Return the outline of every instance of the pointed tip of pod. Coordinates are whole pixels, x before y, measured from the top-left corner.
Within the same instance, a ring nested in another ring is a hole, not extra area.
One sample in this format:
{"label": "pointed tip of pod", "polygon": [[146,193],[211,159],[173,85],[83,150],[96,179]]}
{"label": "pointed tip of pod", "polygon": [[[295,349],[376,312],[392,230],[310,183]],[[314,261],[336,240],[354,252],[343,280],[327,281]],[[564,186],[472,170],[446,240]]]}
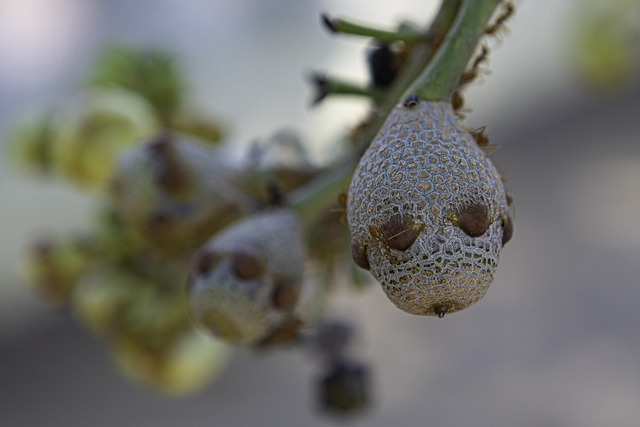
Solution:
{"label": "pointed tip of pod", "polygon": [[451,304],[447,303],[439,303],[433,305],[433,309],[435,316],[442,319],[449,310],[451,306]]}

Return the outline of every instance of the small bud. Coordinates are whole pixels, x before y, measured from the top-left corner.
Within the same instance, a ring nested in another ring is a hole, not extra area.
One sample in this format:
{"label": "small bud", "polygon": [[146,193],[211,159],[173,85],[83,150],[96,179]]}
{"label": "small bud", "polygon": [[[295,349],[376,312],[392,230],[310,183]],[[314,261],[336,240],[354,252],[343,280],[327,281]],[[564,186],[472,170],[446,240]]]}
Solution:
{"label": "small bud", "polygon": [[92,265],[92,251],[91,242],[80,239],[66,241],[40,241],[33,247],[25,267],[26,279],[29,285],[44,296],[52,304],[59,307],[67,305],[77,281]]}
{"label": "small bud", "polygon": [[446,303],[438,303],[440,304],[435,304],[434,303],[433,308],[435,315],[439,318],[444,318],[445,314],[446,314],[450,307],[450,304]]}
{"label": "small bud", "polygon": [[[300,225],[296,216],[286,208],[274,208],[256,214],[225,229],[212,238],[200,251],[195,260],[194,270],[191,274],[189,288],[189,310],[195,323],[227,342],[238,344],[257,344],[281,328],[296,308],[303,279],[303,268],[305,260]],[[210,267],[209,259],[216,259],[216,264]]]}
{"label": "small bud", "polygon": [[510,216],[506,216],[508,217],[503,218],[502,222],[503,230],[502,244],[503,246],[508,242],[510,241],[513,235],[514,228],[512,219]]}
{"label": "small bud", "polygon": [[204,387],[224,369],[230,357],[230,349],[224,343],[193,331],[186,331],[176,339],[167,342],[157,349],[151,350],[138,342],[124,339],[118,339],[111,343],[111,352],[122,373],[130,379],[164,394],[171,396],[183,396],[196,392]]}
{"label": "small bud", "polygon": [[158,127],[151,107],[143,99],[132,93],[121,91],[111,91],[93,93],[77,102],[55,119],[54,130],[55,137],[51,144],[51,156],[54,172],[85,188],[97,190],[103,190],[107,184],[119,155],[126,148],[132,146],[152,135]]}
{"label": "small bud", "polygon": [[145,143],[124,152],[119,158],[117,168],[112,179],[111,195],[118,213],[135,234],[162,247],[176,248],[180,245],[196,246],[202,243],[207,232],[218,230],[222,218],[235,208],[229,200],[244,201],[243,196],[231,183],[236,173],[213,147],[191,140],[176,137],[169,134],[161,134]]}
{"label": "small bud", "polygon": [[388,88],[393,82],[399,70],[399,60],[397,52],[395,52],[389,44],[377,44],[370,52],[368,56],[369,72],[371,77],[371,81],[374,86],[382,88]]}
{"label": "small bud", "polygon": [[351,415],[361,412],[370,404],[370,388],[369,369],[363,364],[358,362],[341,360],[333,360],[326,375],[321,378],[318,383],[318,398],[320,402],[321,409],[329,413],[342,416]]}

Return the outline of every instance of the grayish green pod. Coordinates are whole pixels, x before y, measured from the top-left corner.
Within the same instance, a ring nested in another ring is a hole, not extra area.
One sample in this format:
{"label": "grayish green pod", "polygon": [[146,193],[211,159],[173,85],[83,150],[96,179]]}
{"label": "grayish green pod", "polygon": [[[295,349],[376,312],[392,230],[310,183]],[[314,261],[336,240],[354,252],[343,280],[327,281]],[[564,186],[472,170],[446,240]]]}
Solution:
{"label": "grayish green pod", "polygon": [[463,309],[478,301],[486,292],[493,280],[501,248],[508,237],[503,229],[511,227],[507,198],[500,175],[490,160],[473,138],[461,125],[450,104],[446,102],[429,102],[411,97],[394,109],[360,161],[349,189],[347,204],[347,216],[351,235],[354,261],[360,266],[370,270],[392,302],[401,309],[412,314],[439,316]]}
{"label": "grayish green pod", "polygon": [[301,289],[305,259],[300,222],[293,212],[284,208],[275,208],[254,215],[223,230],[202,247],[196,257],[189,285],[189,307],[191,316],[195,323],[227,342],[237,344],[255,344],[266,338],[289,318],[295,309]]}

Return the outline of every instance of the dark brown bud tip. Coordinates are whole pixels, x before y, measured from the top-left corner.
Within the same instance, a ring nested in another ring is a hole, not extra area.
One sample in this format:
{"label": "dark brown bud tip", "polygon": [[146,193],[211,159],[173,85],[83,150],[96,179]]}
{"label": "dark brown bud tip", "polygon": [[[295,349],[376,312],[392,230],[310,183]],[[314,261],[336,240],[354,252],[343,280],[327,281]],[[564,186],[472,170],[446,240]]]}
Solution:
{"label": "dark brown bud tip", "polygon": [[352,256],[355,263],[360,267],[366,270],[370,270],[370,267],[366,252],[366,247],[362,245],[357,242],[352,243]]}
{"label": "dark brown bud tip", "polygon": [[234,272],[238,278],[247,280],[256,278],[264,274],[266,270],[264,262],[259,256],[252,252],[247,250],[238,250],[232,254],[232,263]]}
{"label": "dark brown bud tip", "polygon": [[314,89],[314,93],[311,105],[315,106],[322,102],[330,93],[330,84],[329,80],[326,75],[319,73],[313,73],[309,79]]}
{"label": "dark brown bud tip", "polygon": [[324,26],[331,32],[336,33],[337,29],[333,19],[329,17],[327,13],[321,13],[321,21]]}
{"label": "dark brown bud tip", "polygon": [[487,206],[477,203],[462,206],[451,218],[453,224],[459,227],[470,237],[476,237],[480,236],[486,232],[490,225],[489,211]]}
{"label": "dark brown bud tip", "polygon": [[435,315],[439,318],[443,318],[449,309],[450,308],[450,304],[446,303],[438,303],[440,304],[435,304],[434,303],[433,308]]}
{"label": "dark brown bud tip", "polygon": [[409,108],[414,108],[419,105],[420,101],[420,98],[416,95],[409,95],[405,100],[403,104],[404,107]]}

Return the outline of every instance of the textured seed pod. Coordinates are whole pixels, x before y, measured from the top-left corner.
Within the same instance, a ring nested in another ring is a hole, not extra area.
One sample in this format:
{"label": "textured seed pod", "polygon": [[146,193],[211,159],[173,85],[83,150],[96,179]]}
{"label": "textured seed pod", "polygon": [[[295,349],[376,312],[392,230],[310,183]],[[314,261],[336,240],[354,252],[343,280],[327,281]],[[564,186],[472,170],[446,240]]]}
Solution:
{"label": "textured seed pod", "polygon": [[392,302],[401,309],[412,314],[442,316],[446,313],[461,310],[476,302],[485,294],[493,279],[502,245],[504,224],[509,224],[507,199],[499,173],[468,132],[464,130],[449,103],[424,101],[410,96],[406,101],[396,106],[360,161],[349,189],[347,210],[354,260],[361,267],[370,270]]}
{"label": "textured seed pod", "polygon": [[287,320],[294,311],[299,296],[305,259],[300,226],[296,215],[283,207],[261,212],[227,228],[211,239],[196,255],[189,285],[189,305],[191,316],[195,323],[227,342],[239,344],[254,344],[265,338]]}
{"label": "textured seed pod", "polygon": [[218,216],[230,210],[227,201],[239,196],[229,182],[234,172],[225,162],[219,152],[213,148],[195,141],[166,134],[163,134],[122,153],[118,161],[117,167],[111,182],[110,192],[117,210],[126,225],[144,238],[160,245],[164,244],[175,247],[178,242],[189,242],[195,239],[199,245],[203,236],[207,236],[222,222]]}

